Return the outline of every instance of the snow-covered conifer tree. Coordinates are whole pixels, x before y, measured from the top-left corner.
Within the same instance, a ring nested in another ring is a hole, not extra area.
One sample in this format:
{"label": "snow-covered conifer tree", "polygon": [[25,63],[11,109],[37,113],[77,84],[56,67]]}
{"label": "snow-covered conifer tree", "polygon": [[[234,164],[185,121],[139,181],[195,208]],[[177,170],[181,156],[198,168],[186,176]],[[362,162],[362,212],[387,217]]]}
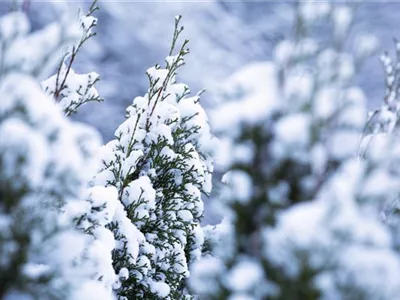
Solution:
{"label": "snow-covered conifer tree", "polygon": [[175,19],[175,27],[171,49],[163,67],[157,65],[147,70],[149,85],[148,92],[143,96],[136,97],[128,108],[126,119],[115,132],[115,138],[103,148],[103,168],[96,177],[95,183],[117,188],[119,202],[122,208],[120,217],[129,219],[130,226],[120,219],[116,219],[107,226],[115,233],[116,245],[113,254],[114,267],[121,279],[120,286],[115,286],[119,299],[181,299],[189,296],[185,283],[189,275],[188,265],[200,257],[203,240],[203,234],[200,223],[203,213],[203,204],[200,193],[208,194],[211,190],[212,161],[210,155],[211,137],[206,115],[200,104],[200,93],[189,98],[189,87],[176,81],[176,72],[184,63],[184,58],[188,53],[187,40],[178,48],[178,52],[174,54],[183,27],[179,26],[180,16]]}
{"label": "snow-covered conifer tree", "polygon": [[[400,193],[399,169],[400,145],[395,139],[381,139],[379,143],[372,143],[361,159],[357,157],[367,114],[365,96],[354,80],[364,55],[372,50],[372,43],[366,41],[354,44],[353,55],[345,50],[349,47],[347,37],[352,21],[352,9],[346,5],[321,2],[302,1],[295,4],[294,15],[295,40],[283,40],[277,45],[273,61],[253,64],[234,74],[227,84],[225,91],[226,100],[215,112],[212,123],[221,136],[222,154],[218,160],[229,172],[223,177],[227,185],[220,196],[228,217],[210,234],[218,234],[220,239],[211,238],[212,253],[194,264],[189,284],[202,299],[396,299],[400,291],[400,261],[397,238],[381,219],[382,210]],[[318,35],[317,25],[330,30],[330,34]]]}
{"label": "snow-covered conifer tree", "polygon": [[49,25],[40,30],[30,33],[30,27],[26,16],[18,11],[0,18],[0,99],[0,285],[0,299],[112,299],[111,289],[107,289],[97,278],[98,268],[102,258],[94,252],[97,247],[92,247],[93,240],[91,236],[76,228],[76,218],[87,205],[84,196],[87,183],[96,170],[96,163],[93,157],[99,142],[98,134],[90,128],[67,120],[58,106],[43,92],[40,83],[56,65],[64,48],[77,42],[80,37],[80,28],[67,16],[60,17],[60,21]]}

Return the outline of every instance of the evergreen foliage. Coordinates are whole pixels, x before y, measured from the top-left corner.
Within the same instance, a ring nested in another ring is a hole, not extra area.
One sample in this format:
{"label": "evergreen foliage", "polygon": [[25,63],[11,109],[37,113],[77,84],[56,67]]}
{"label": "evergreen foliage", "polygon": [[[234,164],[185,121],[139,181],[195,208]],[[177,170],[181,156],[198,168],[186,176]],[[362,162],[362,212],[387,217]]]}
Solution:
{"label": "evergreen foliage", "polygon": [[[136,229],[136,235],[128,234],[125,230],[125,226],[116,220],[109,224],[108,228],[113,231],[117,244],[113,252],[113,264],[116,272],[122,276],[121,286],[116,286],[119,299],[180,299],[188,296],[185,283],[189,274],[188,265],[200,258],[203,239],[200,223],[203,213],[203,204],[200,193],[209,194],[211,190],[212,161],[210,155],[211,137],[206,115],[200,104],[200,94],[189,97],[189,87],[176,81],[177,70],[184,64],[184,58],[189,52],[186,39],[174,54],[183,27],[179,26],[180,18],[177,16],[170,54],[166,59],[164,68],[158,65],[147,70],[149,85],[148,91],[144,96],[135,98],[132,105],[128,107],[126,119],[115,132],[115,139],[108,143],[103,150],[103,168],[96,178],[95,183],[115,187],[118,191],[118,199],[124,208],[124,212]],[[134,246],[139,243],[139,250]]]}

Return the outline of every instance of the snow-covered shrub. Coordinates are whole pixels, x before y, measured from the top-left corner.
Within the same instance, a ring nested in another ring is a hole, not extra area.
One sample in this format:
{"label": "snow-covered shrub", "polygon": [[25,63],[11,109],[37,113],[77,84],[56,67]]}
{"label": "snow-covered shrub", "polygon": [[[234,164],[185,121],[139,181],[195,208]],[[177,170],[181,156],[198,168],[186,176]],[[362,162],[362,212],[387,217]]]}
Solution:
{"label": "snow-covered shrub", "polygon": [[148,91],[144,96],[136,97],[127,109],[126,119],[115,132],[115,139],[103,147],[103,166],[95,180],[95,184],[114,187],[118,190],[118,204],[120,211],[108,226],[113,232],[117,243],[113,253],[113,265],[121,280],[114,286],[120,299],[179,299],[189,296],[184,285],[189,274],[188,267],[190,263],[200,258],[203,241],[203,235],[200,223],[203,213],[203,204],[200,193],[208,194],[211,190],[212,161],[210,156],[212,141],[206,115],[200,104],[200,94],[189,97],[189,87],[176,81],[176,72],[184,63],[184,58],[188,53],[186,39],[174,56],[174,51],[183,27],[179,25],[180,17],[177,16],[171,49],[164,68],[158,65],[147,70],[149,85]]}
{"label": "snow-covered shrub", "polygon": [[87,127],[67,120],[60,109],[49,96],[43,92],[40,83],[55,67],[64,48],[77,42],[80,37],[80,28],[67,16],[61,17],[59,22],[50,24],[42,29],[31,33],[29,23],[24,13],[16,12],[0,18],[0,99],[0,299],[112,299],[111,289],[107,290],[97,277],[102,257],[94,255],[93,237],[76,228],[76,219],[87,204],[84,198],[87,183],[96,170],[96,162],[93,157],[99,145],[98,133]]}
{"label": "snow-covered shrub", "polygon": [[[346,5],[321,2],[302,1],[295,4],[295,39],[285,40],[277,45],[273,61],[249,65],[232,76],[224,89],[225,102],[212,114],[214,129],[221,134],[221,153],[216,160],[228,171],[223,179],[227,183],[221,194],[222,207],[227,215],[225,223],[210,231],[220,239],[210,239],[212,254],[195,263],[192,269],[190,285],[202,299],[396,299],[400,291],[400,261],[396,238],[382,220],[382,211],[400,193],[400,143],[395,139],[383,139],[370,145],[360,160],[357,156],[367,116],[365,95],[355,84],[354,77],[365,54],[371,52],[371,43],[356,44],[355,55],[347,51],[346,39],[352,20],[352,9]],[[318,35],[317,27],[326,29],[330,34]]]}

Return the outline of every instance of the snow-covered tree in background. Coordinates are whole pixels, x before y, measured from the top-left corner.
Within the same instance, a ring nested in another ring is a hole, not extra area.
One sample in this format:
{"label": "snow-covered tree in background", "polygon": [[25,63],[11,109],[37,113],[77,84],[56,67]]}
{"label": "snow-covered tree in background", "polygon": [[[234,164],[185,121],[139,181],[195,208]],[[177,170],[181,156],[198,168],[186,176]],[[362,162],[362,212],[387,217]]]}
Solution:
{"label": "snow-covered tree in background", "polygon": [[[359,72],[359,65],[374,49],[374,39],[366,38],[357,41],[349,54],[346,50],[351,46],[346,38],[352,22],[352,9],[342,4],[320,3],[304,1],[295,4],[295,37],[292,41],[284,40],[275,49],[274,61],[250,65],[237,73],[228,81],[224,101],[212,118],[214,127],[223,137],[221,141],[223,155],[218,160],[229,172],[223,177],[228,186],[221,193],[222,208],[227,216],[222,224],[208,231],[211,253],[193,266],[190,281],[191,286],[201,299],[396,299],[400,291],[400,258],[396,232],[382,220],[382,213],[400,193],[400,145],[397,139],[385,137],[374,143],[370,143],[363,153],[362,158],[358,158],[360,144],[367,117],[365,95],[355,84],[354,76]],[[317,26],[321,26],[331,33],[319,39],[314,38]]]}
{"label": "snow-covered tree in background", "polygon": [[87,184],[96,169],[96,163],[93,157],[99,144],[98,134],[86,126],[71,122],[64,117],[60,108],[43,92],[40,83],[55,67],[65,47],[77,43],[81,35],[81,27],[68,16],[62,16],[58,22],[49,25],[40,30],[30,33],[29,23],[24,13],[14,12],[0,19],[0,99],[0,273],[0,299],[112,299],[111,289],[107,289],[98,279],[98,266],[102,264],[102,257],[98,255],[93,237],[76,228],[76,220],[88,205],[84,198]]}
{"label": "snow-covered tree in background", "polygon": [[[206,115],[200,104],[200,94],[189,97],[189,87],[176,81],[176,72],[184,63],[184,58],[189,52],[186,39],[174,56],[180,34],[183,29],[179,24],[180,16],[175,19],[175,27],[171,49],[163,67],[157,65],[147,70],[150,88],[144,96],[135,98],[132,105],[128,107],[126,119],[115,132],[115,138],[103,148],[103,166],[96,178],[95,183],[117,188],[119,204],[123,209],[121,218],[113,220],[108,226],[113,232],[117,243],[113,253],[114,268],[122,280],[120,286],[115,286],[119,299],[180,299],[189,296],[185,283],[189,274],[188,265],[200,258],[203,241],[203,235],[200,223],[203,213],[203,204],[200,193],[208,194],[211,190],[212,161],[210,156],[212,141]],[[129,225],[125,222],[129,217]]]}

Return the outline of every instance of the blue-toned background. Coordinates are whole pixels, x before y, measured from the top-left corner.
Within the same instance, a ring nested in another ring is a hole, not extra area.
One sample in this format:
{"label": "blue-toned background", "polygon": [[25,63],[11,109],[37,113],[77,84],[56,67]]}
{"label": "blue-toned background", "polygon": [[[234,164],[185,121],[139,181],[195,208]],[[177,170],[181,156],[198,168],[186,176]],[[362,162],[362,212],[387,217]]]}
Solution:
{"label": "blue-toned background", "polygon": [[[125,108],[135,96],[145,94],[147,87],[146,69],[158,62],[162,63],[169,49],[175,15],[182,14],[185,28],[183,36],[189,39],[191,52],[179,78],[190,86],[193,92],[203,88],[208,90],[203,99],[205,107],[211,106],[214,93],[219,83],[236,70],[250,62],[270,59],[273,45],[290,33],[290,17],[287,6],[291,4],[275,1],[202,1],[99,1],[100,11],[96,13],[99,19],[97,30],[98,34],[83,50],[75,67],[78,72],[97,71],[102,79],[97,86],[106,102],[102,104],[90,104],[83,108],[76,117],[97,127],[101,132],[106,140],[111,139],[114,131],[123,118]],[[371,1],[357,4],[354,34],[367,33],[375,33],[381,42],[381,51],[393,49],[392,37],[400,37],[400,2],[386,1]],[[377,56],[370,59],[363,69],[359,82],[367,93],[371,107],[379,103],[383,92],[383,73]],[[57,10],[64,6],[71,10],[75,10],[82,5],[87,8],[90,2],[86,1],[65,2],[30,1],[29,16],[37,28],[55,18]],[[1,8],[3,13],[9,8],[10,4],[2,3]]]}
{"label": "blue-toned background", "polygon": [[[288,3],[267,1],[246,1],[99,1],[100,11],[95,14],[99,19],[97,31],[98,35],[89,42],[80,54],[75,70],[81,73],[94,71],[99,73],[102,79],[97,86],[100,93],[105,100],[103,104],[91,103],[81,109],[75,118],[95,126],[102,134],[105,142],[112,139],[114,131],[123,120],[126,106],[130,104],[135,96],[142,95],[146,92],[148,86],[145,71],[156,63],[162,63],[169,50],[175,15],[182,14],[185,28],[183,36],[189,39],[191,52],[179,76],[180,80],[188,84],[193,92],[205,88],[209,91],[203,95],[203,104],[208,109],[212,109],[218,84],[235,71],[251,62],[267,60],[271,57],[273,46],[291,32]],[[381,42],[380,52],[387,50],[394,51],[392,37],[400,37],[400,2],[387,1],[371,1],[357,4],[355,23],[352,32],[353,36],[364,33],[375,34]],[[378,105],[383,95],[384,79],[378,54],[365,64],[358,80],[366,92],[371,108]],[[51,21],[57,16],[57,11],[62,9],[75,10],[83,6],[86,10],[90,3],[81,1],[71,2],[30,1],[28,13],[34,27],[38,28]],[[0,13],[4,14],[13,5],[9,2],[1,2]],[[209,211],[206,215],[206,222],[214,222],[215,218]],[[320,34],[324,34],[324,28],[319,28]]]}

